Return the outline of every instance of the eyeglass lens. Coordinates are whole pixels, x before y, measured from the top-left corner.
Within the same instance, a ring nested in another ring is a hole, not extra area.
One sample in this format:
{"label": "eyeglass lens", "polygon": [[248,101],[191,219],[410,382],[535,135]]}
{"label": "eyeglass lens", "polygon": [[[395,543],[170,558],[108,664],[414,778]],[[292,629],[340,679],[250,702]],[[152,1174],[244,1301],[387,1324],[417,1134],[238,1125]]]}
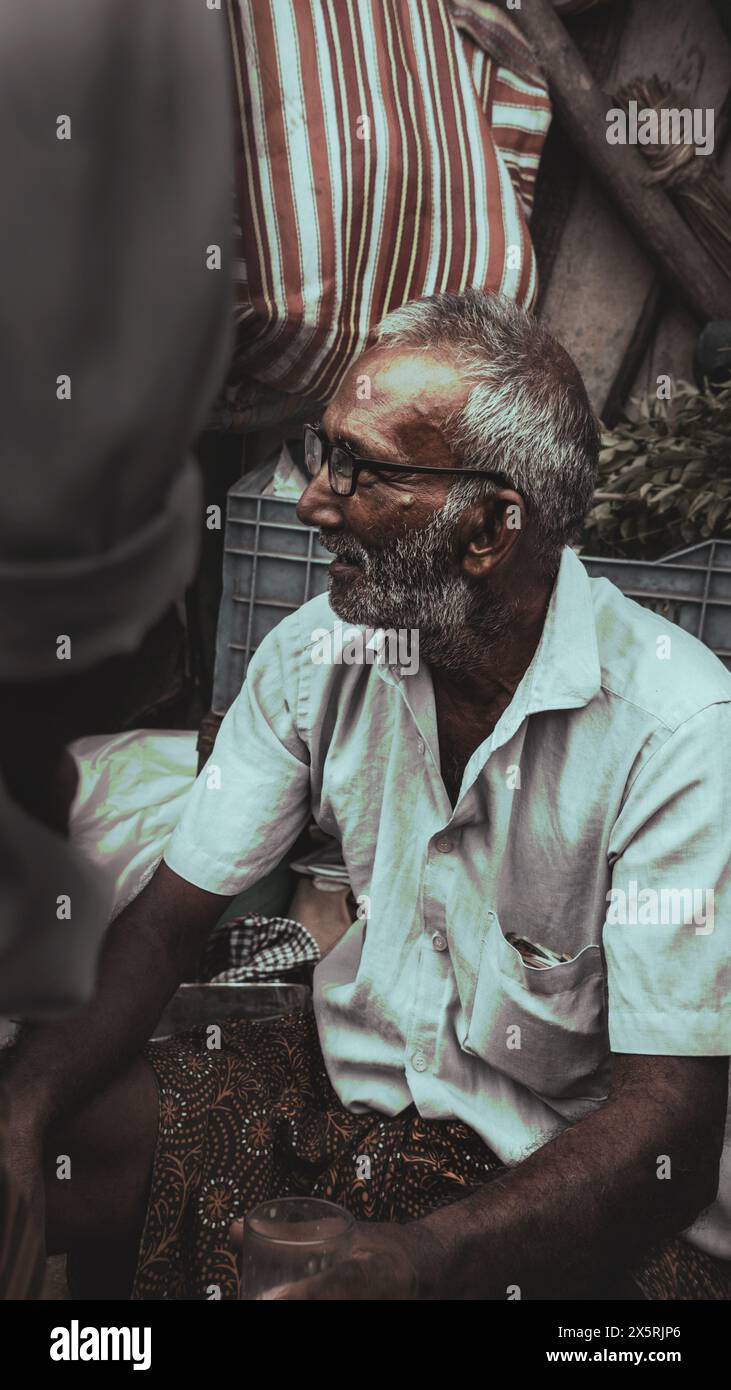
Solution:
{"label": "eyeglass lens", "polygon": [[348,453],[335,446],[330,453],[329,468],[330,481],[335,492],[347,495],[350,491],[353,473],[353,462]]}
{"label": "eyeglass lens", "polygon": [[305,458],[305,465],[309,474],[313,477],[317,476],[322,466],[323,454],[323,444],[319,437],[313,429],[307,427],[304,432]]}

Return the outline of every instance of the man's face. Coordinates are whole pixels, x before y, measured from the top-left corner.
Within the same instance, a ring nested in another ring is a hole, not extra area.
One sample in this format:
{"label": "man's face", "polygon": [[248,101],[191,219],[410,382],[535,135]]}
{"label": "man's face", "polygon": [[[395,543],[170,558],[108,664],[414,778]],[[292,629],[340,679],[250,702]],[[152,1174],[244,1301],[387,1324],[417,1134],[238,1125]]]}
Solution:
{"label": "man's face", "polygon": [[[452,481],[448,475],[378,474],[363,469],[353,497],[335,496],[324,471],[310,483],[299,503],[298,514],[305,524],[319,527],[323,544],[337,556],[329,571],[331,607],[346,622],[390,629],[418,628],[422,654],[452,669],[484,653],[484,644],[504,630],[505,616],[483,583],[479,589],[462,574],[459,521],[450,511],[442,512]],[[323,416],[322,428],[330,441],[348,444],[355,454],[379,461],[449,468],[459,465],[443,435],[443,421],[465,404],[468,392],[457,367],[450,361],[404,349],[376,349],[365,354],[348,374]]]}

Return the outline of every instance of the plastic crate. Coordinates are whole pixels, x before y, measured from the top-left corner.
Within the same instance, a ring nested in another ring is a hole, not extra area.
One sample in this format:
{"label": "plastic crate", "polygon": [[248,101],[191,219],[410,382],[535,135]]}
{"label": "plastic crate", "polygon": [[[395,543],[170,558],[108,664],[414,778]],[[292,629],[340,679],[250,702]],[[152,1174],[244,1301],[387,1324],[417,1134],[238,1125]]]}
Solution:
{"label": "plastic crate", "polygon": [[731,541],[710,540],[654,562],[650,562],[581,555],[591,577],[607,577],[628,596],[659,613],[710,646],[727,667],[731,670]]}
{"label": "plastic crate", "polygon": [[327,569],[334,556],[319,545],[317,530],[303,526],[296,517],[296,501],[261,493],[273,476],[274,468],[270,463],[238,480],[228,492],[224,540],[223,589],[217,631],[212,707],[215,714],[223,715],[242,687],[250,657],[262,640],[285,616],[316,595],[327,591]]}
{"label": "plastic crate", "polygon": [[[288,613],[327,588],[327,569],[333,557],[318,544],[317,531],[303,526],[297,519],[294,500],[261,495],[274,473],[271,463],[240,480],[229,490],[224,545],[223,590],[218,626],[212,712],[222,716],[242,687],[250,656],[268,632]],[[655,562],[580,556],[591,576],[608,578],[630,597],[668,618],[709,645],[731,670],[731,542],[714,539]]]}

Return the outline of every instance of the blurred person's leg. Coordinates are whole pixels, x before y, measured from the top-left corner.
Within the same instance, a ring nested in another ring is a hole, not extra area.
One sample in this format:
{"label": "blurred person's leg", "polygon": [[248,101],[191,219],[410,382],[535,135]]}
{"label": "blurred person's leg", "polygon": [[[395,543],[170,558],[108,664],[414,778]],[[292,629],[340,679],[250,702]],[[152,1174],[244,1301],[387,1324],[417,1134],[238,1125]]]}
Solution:
{"label": "blurred person's leg", "polygon": [[128,1298],[132,1286],[140,1237],[143,1226],[158,1128],[159,1099],[154,1074],[142,1058],[123,1075],[79,1111],[75,1117],[49,1134],[45,1155],[46,1239],[48,1254],[65,1253],[69,1256],[69,1273],[72,1289],[80,1282],[83,1296],[97,1298]]}
{"label": "blurred person's leg", "polygon": [[47,1206],[47,1241],[49,1253],[67,1250],[76,1242],[98,1240],[127,1241],[139,1234],[143,1220],[157,1133],[159,1102],[154,1072],[142,1057],[129,1070],[86,1104],[72,1118],[51,1131],[46,1145],[44,1170]]}

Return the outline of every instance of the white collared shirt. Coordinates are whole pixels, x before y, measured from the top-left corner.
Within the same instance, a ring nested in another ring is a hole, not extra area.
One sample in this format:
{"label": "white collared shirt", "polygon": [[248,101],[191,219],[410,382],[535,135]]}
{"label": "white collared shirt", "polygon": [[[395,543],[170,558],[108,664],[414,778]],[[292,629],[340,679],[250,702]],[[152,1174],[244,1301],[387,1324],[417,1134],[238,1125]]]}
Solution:
{"label": "white collared shirt", "polygon": [[[209,891],[234,894],[262,877],[281,860],[310,816],[340,842],[353,891],[365,912],[316,970],[314,1003],[322,1048],[331,1081],[345,1106],[395,1114],[413,1102],[423,1117],[459,1117],[505,1161],[512,1164],[602,1103],[608,1092],[610,1052],[726,1056],[731,1050],[728,926],[731,903],[731,676],[710,651],[684,632],[626,598],[606,580],[590,580],[578,557],[566,549],[536,654],[492,734],[472,753],[453,809],[441,779],[433,685],[427,664],[408,675],[379,662],[324,664],[316,635],[337,622],[323,595],[283,621],[263,642],[251,662],[246,684],[223,722],[211,760],[193,788],[165,859],[175,873]],[[709,1251],[731,1258],[731,1166],[725,1167],[718,1202],[693,1227],[692,1238]],[[509,932],[569,958],[544,970],[528,965],[507,938]]]}

